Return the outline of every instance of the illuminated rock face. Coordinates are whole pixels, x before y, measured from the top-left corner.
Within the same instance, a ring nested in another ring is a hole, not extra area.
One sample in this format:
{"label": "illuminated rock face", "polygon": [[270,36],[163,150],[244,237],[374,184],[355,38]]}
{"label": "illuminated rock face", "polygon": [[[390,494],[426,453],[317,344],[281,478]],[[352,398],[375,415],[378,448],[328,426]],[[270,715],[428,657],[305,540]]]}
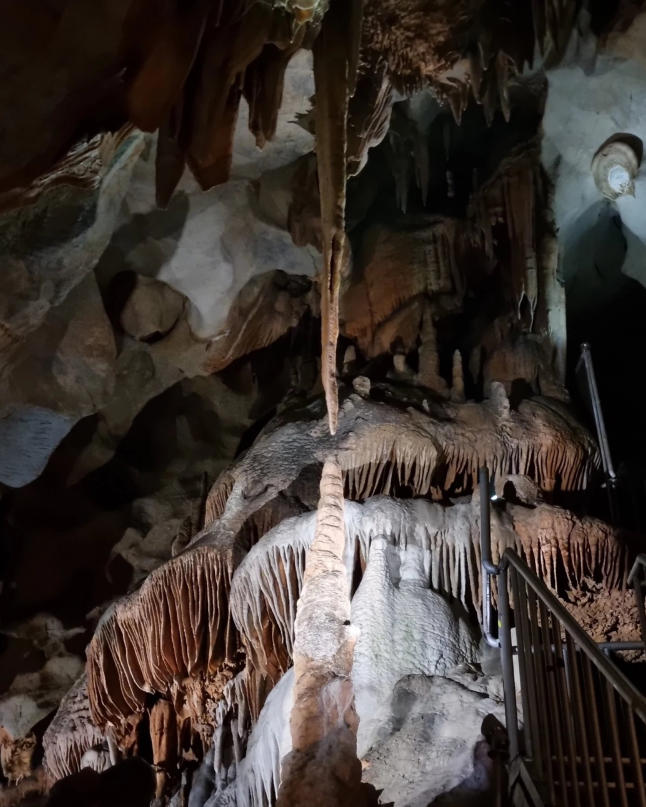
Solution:
{"label": "illuminated rock face", "polygon": [[[588,598],[619,602],[630,544],[625,533],[587,512],[599,503],[599,452],[565,386],[568,359],[564,280],[586,262],[590,298],[605,287],[608,261],[637,278],[644,237],[639,112],[631,101],[643,82],[642,17],[590,23],[606,33],[595,69],[588,60],[592,38],[575,2],[514,4],[503,24],[480,0],[426,2],[290,0],[248,4],[200,2],[163,8],[129,0],[84,10],[63,0],[45,13],[33,3],[12,16],[3,95],[11,115],[0,139],[0,565],[7,610],[6,691],[0,698],[0,746],[8,805],[52,789],[52,806],[81,795],[108,804],[166,807],[305,807],[386,803],[415,807],[489,788],[487,750],[479,731],[485,714],[502,715],[500,678],[481,641],[478,470],[486,464],[499,502],[492,509],[493,556],[514,547],[550,587],[582,610]],[[522,71],[541,46],[548,73]],[[615,255],[611,236],[619,214],[626,243]],[[575,106],[587,125],[564,125]]]}

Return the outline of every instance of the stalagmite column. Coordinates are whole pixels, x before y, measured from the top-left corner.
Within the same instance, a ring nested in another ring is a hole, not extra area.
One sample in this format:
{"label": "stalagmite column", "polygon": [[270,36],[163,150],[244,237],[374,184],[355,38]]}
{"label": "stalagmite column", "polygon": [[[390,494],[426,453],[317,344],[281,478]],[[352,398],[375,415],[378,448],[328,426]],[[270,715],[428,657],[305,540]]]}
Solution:
{"label": "stalagmite column", "polygon": [[431,305],[427,300],[424,309],[423,322],[421,332],[421,344],[419,348],[419,363],[418,382],[429,389],[433,390],[442,395],[446,395],[448,391],[446,382],[439,373],[439,357],[437,349],[437,340]]}
{"label": "stalagmite column", "polygon": [[163,700],[158,700],[149,712],[150,728],[150,733],[153,755],[153,759],[156,770],[156,797],[160,798],[163,794],[170,774],[176,769],[177,761],[177,727],[175,710],[170,702]]}
{"label": "stalagmite column", "polygon": [[302,592],[297,606],[294,653],[294,704],[291,716],[292,752],[284,758],[277,807],[305,807],[362,804],[364,799],[361,787],[361,766],[356,754],[356,732],[357,724],[351,674],[355,637],[350,626],[350,594],[348,577],[343,558],[345,546],[342,471],[335,460],[327,460],[323,468],[315,537],[308,554]]}
{"label": "stalagmite column", "polygon": [[453,355],[452,376],[452,383],[450,395],[451,401],[458,403],[463,403],[465,399],[464,374],[463,370],[462,357],[460,351],[456,350]]}

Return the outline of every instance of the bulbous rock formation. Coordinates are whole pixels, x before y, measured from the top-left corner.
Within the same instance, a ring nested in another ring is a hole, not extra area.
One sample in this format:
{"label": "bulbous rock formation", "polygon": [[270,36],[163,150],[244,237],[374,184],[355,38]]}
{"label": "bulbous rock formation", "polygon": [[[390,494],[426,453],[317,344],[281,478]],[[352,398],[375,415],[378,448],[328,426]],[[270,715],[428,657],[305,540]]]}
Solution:
{"label": "bulbous rock formation", "polygon": [[[345,562],[347,574],[351,577],[356,567],[366,568],[373,541],[384,538],[389,542],[388,554],[397,557],[396,565],[417,564],[426,588],[461,604],[464,609],[478,608],[481,596],[479,575],[480,549],[479,495],[472,500],[460,501],[451,506],[419,500],[403,500],[382,496],[371,498],[362,503],[345,501]],[[289,518],[267,533],[246,555],[234,575],[229,606],[251,665],[275,681],[292,665],[295,615],[302,586],[306,557],[314,536],[315,513]],[[532,567],[554,588],[562,574],[576,587],[588,577],[597,579],[610,588],[619,588],[627,573],[625,547],[621,532],[595,519],[581,519],[560,508],[544,504],[531,508],[508,504],[503,512],[495,513],[492,550],[496,559],[509,547],[518,550]]]}

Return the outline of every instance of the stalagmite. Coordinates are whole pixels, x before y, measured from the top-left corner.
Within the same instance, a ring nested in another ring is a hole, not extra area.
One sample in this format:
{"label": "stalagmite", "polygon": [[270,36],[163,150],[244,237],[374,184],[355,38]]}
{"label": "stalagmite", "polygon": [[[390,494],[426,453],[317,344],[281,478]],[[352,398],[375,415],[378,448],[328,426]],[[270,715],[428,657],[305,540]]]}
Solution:
{"label": "stalagmite", "polygon": [[456,350],[453,355],[452,374],[452,382],[450,394],[451,401],[455,403],[463,403],[465,400],[464,373],[463,369],[462,356],[459,350]]}
{"label": "stalagmite", "polygon": [[424,309],[423,321],[421,332],[421,344],[419,350],[419,363],[418,380],[421,385],[444,396],[448,394],[447,384],[440,374],[439,369],[439,357],[437,347],[437,341],[433,317],[432,306],[427,302]]}
{"label": "stalagmite", "polygon": [[[475,510],[467,503],[448,508],[422,500],[402,500],[378,496],[361,505],[345,501],[345,530],[346,536],[344,562],[349,585],[358,559],[364,567],[368,560],[372,541],[381,535],[387,536],[403,560],[408,550],[421,553],[426,586],[468,606],[478,602],[478,560],[476,552],[477,532],[473,519]],[[311,513],[287,521],[270,532],[247,556],[235,574],[231,594],[231,610],[251,662],[265,674],[276,676],[275,665],[284,671],[292,663],[295,603],[300,595],[305,568],[305,559],[314,537],[315,514]]]}
{"label": "stalagmite", "polygon": [[[420,499],[402,500],[384,496],[373,497],[362,504],[345,501],[345,568],[350,582],[358,565],[364,569],[369,561],[373,541],[385,537],[389,544],[388,553],[395,568],[417,563],[416,573],[426,591],[434,591],[468,610],[479,611],[480,597],[479,500],[477,491],[472,499],[459,500],[450,507]],[[316,513],[308,513],[281,523],[250,551],[235,573],[229,604],[251,665],[274,679],[292,665],[294,641],[295,604],[301,593],[307,553],[313,541]],[[596,580],[608,589],[621,587],[626,575],[626,544],[622,533],[593,518],[578,518],[560,508],[539,502],[537,489],[527,477],[507,477],[526,506],[508,503],[504,511],[494,510],[493,551],[496,559],[509,547],[516,549],[554,589],[558,580],[567,580],[572,588],[580,587],[587,578]],[[499,495],[506,493],[507,485],[501,485]]]}
{"label": "stalagmite", "polygon": [[338,397],[336,371],[336,352],[338,336],[338,318],[339,292],[344,262],[348,260],[348,248],[345,232],[345,202],[347,167],[347,125],[349,101],[355,85],[361,22],[362,0],[331,0],[314,47],[314,70],[316,89],[316,114],[317,156],[321,209],[321,225],[324,262],[321,284],[322,350],[322,377],[328,411],[330,433],[336,433],[338,418]]}
{"label": "stalagmite", "polygon": [[159,699],[149,711],[150,732],[154,765],[156,770],[156,795],[159,799],[163,794],[170,776],[176,767],[178,758],[177,749],[178,741],[176,716],[172,703]]}
{"label": "stalagmite", "polygon": [[297,606],[294,655],[294,701],[290,721],[293,750],[283,761],[281,784],[276,807],[324,805],[328,807],[366,803],[361,787],[361,766],[356,754],[356,717],[351,677],[353,652],[356,636],[350,625],[350,592],[344,560],[345,540],[343,510],[343,485],[341,469],[335,460],[326,460],[321,477],[321,492],[314,540],[308,554],[303,590]]}

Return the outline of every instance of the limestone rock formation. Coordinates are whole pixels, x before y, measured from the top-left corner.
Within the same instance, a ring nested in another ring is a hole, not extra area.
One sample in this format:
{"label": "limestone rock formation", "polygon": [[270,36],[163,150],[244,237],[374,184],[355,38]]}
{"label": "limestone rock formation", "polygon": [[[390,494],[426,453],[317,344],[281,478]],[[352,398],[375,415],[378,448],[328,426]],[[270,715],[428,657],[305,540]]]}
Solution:
{"label": "limestone rock formation", "polygon": [[369,560],[360,586],[353,600],[353,621],[360,631],[355,653],[353,677],[357,692],[357,710],[363,717],[360,723],[358,742],[361,757],[375,740],[375,725],[397,682],[406,674],[417,673],[431,677],[441,675],[460,664],[475,661],[477,644],[466,618],[453,611],[442,596],[429,588],[424,568],[423,553],[408,549],[400,561],[398,570],[392,573],[387,540],[377,537],[371,544]]}
{"label": "limestone rock formation", "polygon": [[277,805],[334,804],[363,804],[368,800],[361,786],[361,769],[356,750],[356,716],[353,694],[353,657],[357,629],[350,625],[350,587],[344,560],[346,540],[343,513],[343,482],[341,470],[335,459],[328,459],[323,467],[315,533],[307,559],[295,625],[293,702],[290,719],[292,751],[283,758]]}
{"label": "limestone rock formation", "polygon": [[4,776],[13,784],[31,776],[32,760],[42,736],[38,737],[39,726],[57,707],[62,698],[83,670],[83,663],[79,657],[68,652],[63,643],[69,636],[58,619],[47,615],[39,615],[30,623],[16,626],[12,633],[32,641],[44,653],[45,663],[38,672],[17,674],[6,693],[0,698],[0,759]]}
{"label": "limestone rock formation", "polygon": [[[485,748],[474,746],[473,738],[480,735],[482,721],[488,714],[503,719],[503,706],[483,693],[474,692],[448,678],[438,676],[430,678],[419,675],[411,675],[402,678],[393,689],[387,715],[379,729],[379,737],[366,756],[365,780],[382,791],[381,800],[412,807],[423,807],[442,794],[449,794],[463,786],[463,791],[454,795],[457,804],[461,798],[483,798],[479,791],[486,793],[490,785],[491,769]],[[394,768],[400,775],[395,779],[391,773]]]}
{"label": "limestone rock formation", "polygon": [[130,336],[139,341],[149,342],[157,337],[162,337],[167,335],[177,322],[183,310],[183,298],[169,286],[153,278],[139,276],[135,278],[134,287],[121,313],[121,324],[125,332]]}
{"label": "limestone rock formation", "polygon": [[27,187],[5,194],[0,205],[0,228],[3,247],[0,295],[0,366],[2,370],[0,425],[7,451],[3,453],[1,482],[18,488],[39,476],[55,447],[79,418],[92,414],[103,406],[114,386],[115,344],[91,271],[109,242],[132,169],[143,146],[141,134],[127,127],[114,135],[97,136],[77,146],[44,176]]}
{"label": "limestone rock formation", "polygon": [[[362,504],[345,501],[345,564],[349,578],[358,564],[365,569],[375,540],[387,539],[388,576],[378,586],[388,604],[387,613],[396,609],[387,598],[390,581],[400,588],[402,566],[424,582],[424,590],[437,592],[461,604],[463,615],[480,602],[479,565],[479,498],[477,494],[470,500],[457,501],[450,507],[421,500],[406,501],[376,495]],[[315,520],[313,512],[285,520],[264,535],[245,557],[235,573],[231,589],[230,608],[251,665],[275,681],[292,665],[296,605],[302,588],[305,560],[313,539]],[[507,503],[503,511],[494,511],[493,552],[497,559],[508,546],[519,550],[525,558],[555,589],[559,578],[565,576],[575,588],[588,578],[597,578],[607,588],[619,588],[626,573],[622,531],[612,530],[599,520],[577,519],[565,510],[542,503],[534,508]],[[379,594],[365,595],[370,605],[368,616],[374,611]],[[411,607],[418,607],[411,587]],[[392,593],[395,602],[401,594]]]}
{"label": "limestone rock formation", "polygon": [[[492,562],[512,548],[596,638],[634,637],[638,621],[624,583],[640,539],[630,530],[642,514],[643,452],[640,311],[644,244],[642,111],[645,17],[639,3],[461,0],[217,0],[164,4],[143,0],[107,0],[100,4],[8,0],[0,11],[0,627],[0,804],[159,807],[275,807],[392,803],[400,807],[488,800],[495,785],[483,719],[505,719],[498,651],[484,646],[480,497],[491,497]],[[579,342],[591,339],[617,477],[590,432],[588,389],[576,369]],[[480,467],[490,471],[490,491],[478,488]]]}
{"label": "limestone rock formation", "polygon": [[144,144],[141,134],[131,127],[125,127],[115,134],[98,135],[77,145],[45,174],[33,183],[4,194],[2,200],[3,283],[2,294],[3,367],[13,353],[5,348],[16,349],[28,333],[40,325],[50,308],[61,303],[78,282],[93,269],[111,237],[121,202],[126,193],[131,172]]}
{"label": "limestone rock formation", "polygon": [[87,677],[84,673],[73,685],[62,700],[57,713],[44,734],[43,741],[47,771],[53,780],[61,779],[87,767],[100,773],[111,765],[110,755],[106,738],[92,722],[90,712],[87,688]]}
{"label": "limestone rock formation", "polygon": [[[235,668],[236,642],[226,610],[231,577],[241,555],[233,541],[224,537],[218,542],[219,548],[199,549],[181,554],[172,562],[152,573],[137,592],[117,603],[103,615],[89,652],[88,682],[93,719],[97,725],[120,727],[121,722],[143,711],[147,692],[181,691],[186,680],[197,699],[193,704],[188,693],[187,714],[199,722],[208,708],[211,697],[216,702]],[[204,694],[190,683],[193,676],[202,674],[208,678]]]}

